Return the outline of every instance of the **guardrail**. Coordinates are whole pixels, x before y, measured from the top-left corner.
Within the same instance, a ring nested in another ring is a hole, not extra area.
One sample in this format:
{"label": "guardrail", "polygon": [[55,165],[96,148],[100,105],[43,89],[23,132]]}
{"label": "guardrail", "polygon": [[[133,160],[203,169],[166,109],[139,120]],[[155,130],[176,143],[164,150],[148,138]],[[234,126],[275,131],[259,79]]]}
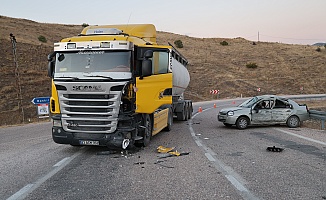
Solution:
{"label": "guardrail", "polygon": [[310,118],[315,119],[321,120],[321,129],[324,130],[325,128],[326,113],[325,111],[309,110],[309,114]]}

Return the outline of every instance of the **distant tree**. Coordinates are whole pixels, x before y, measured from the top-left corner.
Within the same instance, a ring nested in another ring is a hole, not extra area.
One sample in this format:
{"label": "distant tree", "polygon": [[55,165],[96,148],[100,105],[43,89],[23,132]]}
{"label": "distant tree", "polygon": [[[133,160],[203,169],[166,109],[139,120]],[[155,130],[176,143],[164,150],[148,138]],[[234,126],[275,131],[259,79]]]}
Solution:
{"label": "distant tree", "polygon": [[246,66],[248,68],[256,68],[259,66],[255,63],[247,63]]}
{"label": "distant tree", "polygon": [[47,41],[47,39],[42,35],[41,34],[38,38],[38,40],[44,43],[48,42]]}
{"label": "distant tree", "polygon": [[83,22],[82,27],[84,27],[84,28],[89,26],[89,24],[85,23],[84,24]]}
{"label": "distant tree", "polygon": [[228,44],[228,42],[224,41],[223,41],[219,43],[223,46],[227,46]]}
{"label": "distant tree", "polygon": [[177,48],[183,48],[183,44],[181,40],[177,40],[173,43],[175,44]]}

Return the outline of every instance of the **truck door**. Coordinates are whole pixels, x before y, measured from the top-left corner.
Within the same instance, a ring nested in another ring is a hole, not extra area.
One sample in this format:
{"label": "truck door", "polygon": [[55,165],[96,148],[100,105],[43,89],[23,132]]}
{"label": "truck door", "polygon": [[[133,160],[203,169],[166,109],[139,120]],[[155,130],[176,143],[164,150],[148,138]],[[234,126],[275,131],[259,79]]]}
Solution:
{"label": "truck door", "polygon": [[151,58],[152,62],[152,75],[143,78],[137,77],[136,80],[136,86],[137,90],[136,95],[136,108],[137,106],[136,113],[153,113],[156,109],[165,104],[172,104],[172,73],[168,71],[170,61],[169,56],[170,58],[168,49],[164,49],[162,48],[158,49],[152,48],[142,48],[137,51],[137,57],[141,57],[141,56],[145,51],[149,50],[153,51],[153,57]]}

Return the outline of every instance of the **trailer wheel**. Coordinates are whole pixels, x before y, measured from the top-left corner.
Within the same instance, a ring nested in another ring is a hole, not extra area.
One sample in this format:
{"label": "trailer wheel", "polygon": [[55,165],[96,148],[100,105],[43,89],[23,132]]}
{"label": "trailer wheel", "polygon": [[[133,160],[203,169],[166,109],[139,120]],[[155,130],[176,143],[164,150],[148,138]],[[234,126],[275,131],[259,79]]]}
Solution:
{"label": "trailer wheel", "polygon": [[186,114],[185,107],[186,109],[185,103],[183,106],[182,112],[177,112],[177,119],[178,121],[182,121],[186,120],[187,115]]}
{"label": "trailer wheel", "polygon": [[190,119],[191,119],[193,110],[192,105],[191,103],[188,107],[188,114],[187,118]]}
{"label": "trailer wheel", "polygon": [[188,116],[189,108],[188,104],[186,103],[184,107],[184,117],[183,121],[187,121],[188,120]]}

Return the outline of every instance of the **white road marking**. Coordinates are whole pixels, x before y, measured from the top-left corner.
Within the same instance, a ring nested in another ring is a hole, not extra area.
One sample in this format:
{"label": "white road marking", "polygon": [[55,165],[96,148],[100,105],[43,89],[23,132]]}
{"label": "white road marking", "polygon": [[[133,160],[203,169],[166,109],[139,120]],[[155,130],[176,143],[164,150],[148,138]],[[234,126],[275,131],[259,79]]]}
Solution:
{"label": "white road marking", "polygon": [[205,153],[205,155],[208,159],[209,161],[214,162],[216,161],[213,156],[209,153]]}
{"label": "white road marking", "polygon": [[29,194],[40,186],[40,185],[53,176],[61,170],[67,165],[74,159],[81,154],[87,150],[88,148],[83,147],[81,148],[82,150],[78,152],[77,152],[70,157],[67,157],[63,159],[54,165],[54,169],[47,174],[37,180],[33,183],[32,184],[28,184],[10,197],[6,200],[21,200],[23,199]]}
{"label": "white road marking", "polygon": [[[246,181],[229,166],[228,166],[216,157],[218,155],[208,147],[204,145],[200,138],[197,137],[195,132],[192,127],[192,119],[194,119],[197,115],[202,114],[199,112],[195,114],[194,114],[190,120],[189,121],[189,130],[193,138],[198,146],[202,149],[203,149],[208,160],[213,163],[217,170],[221,171],[221,172],[232,185],[239,191],[239,195],[240,195],[246,200],[257,200],[260,198],[258,198],[246,188],[244,184]],[[213,109],[213,107],[211,108],[203,109],[202,112],[212,109]],[[221,105],[217,107],[224,106],[225,105]]]}
{"label": "white road marking", "polygon": [[248,191],[236,178],[231,175],[225,175],[225,176],[238,190],[242,192],[248,192]]}
{"label": "white road marking", "polygon": [[326,146],[326,143],[321,141],[310,138],[296,134],[292,133],[288,131],[283,130],[278,128],[273,128],[276,130],[290,135],[293,136],[309,141],[320,144]]}
{"label": "white road marking", "polygon": [[67,157],[63,159],[54,165],[53,167],[58,167],[66,162],[70,157]]}

